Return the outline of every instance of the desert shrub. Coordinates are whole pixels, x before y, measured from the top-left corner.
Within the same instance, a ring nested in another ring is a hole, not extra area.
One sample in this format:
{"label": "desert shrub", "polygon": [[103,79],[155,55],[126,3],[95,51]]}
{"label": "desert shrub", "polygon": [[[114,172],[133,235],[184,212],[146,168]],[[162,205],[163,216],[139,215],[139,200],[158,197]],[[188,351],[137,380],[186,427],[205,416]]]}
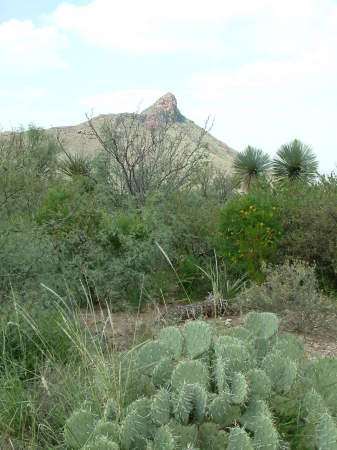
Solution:
{"label": "desert shrub", "polygon": [[315,265],[320,284],[326,291],[337,288],[337,235],[336,231],[337,225],[337,178],[335,174],[328,177],[322,177],[314,184],[310,185],[299,183],[294,186],[284,185],[277,194],[279,201],[283,232],[279,244],[279,254],[281,258],[294,257]]}
{"label": "desert shrub", "polygon": [[263,263],[273,263],[276,259],[276,249],[281,236],[281,227],[280,214],[277,203],[268,192],[265,196],[262,191],[256,190],[247,194],[234,197],[225,205],[220,214],[220,239],[223,241],[218,244],[222,249],[222,255],[227,263],[231,266],[233,270],[242,273],[247,273],[251,279],[262,280],[261,268]]}
{"label": "desert shrub", "polygon": [[237,184],[231,174],[221,169],[216,169],[212,163],[209,161],[204,163],[202,167],[197,171],[194,183],[197,186],[202,198],[217,202],[222,204],[230,198],[236,193]]}
{"label": "desert shrub", "polygon": [[41,129],[31,126],[26,133],[22,130],[0,136],[0,224],[2,226],[12,220],[15,215],[33,217],[35,207],[44,196],[45,190],[54,179],[58,150],[55,142]]}
{"label": "desert shrub", "polygon": [[328,307],[329,303],[328,301],[319,290],[315,272],[315,267],[311,266],[306,262],[296,261],[287,261],[283,264],[274,266],[267,266],[263,268],[265,279],[263,284],[253,283],[238,296],[239,300],[244,308],[268,310],[274,312],[287,314],[287,321],[292,322],[293,326],[299,330],[303,331],[312,326],[312,318],[319,312]]}
{"label": "desert shrub", "polygon": [[73,244],[77,249],[80,244],[88,238],[96,237],[100,230],[100,227],[103,221],[103,213],[95,205],[95,197],[83,191],[83,186],[73,183],[69,183],[65,185],[57,185],[50,190],[45,201],[36,213],[36,220],[39,225],[44,225],[47,231],[51,236],[57,247],[60,242],[65,242],[68,246],[71,252],[72,248],[69,237],[75,234],[77,239]]}
{"label": "desert shrub", "polygon": [[[117,403],[113,397],[104,402],[100,411],[94,410],[85,405],[75,410],[65,423],[64,434],[66,443],[71,449],[98,448],[104,442],[106,448],[126,450],[137,449],[179,449],[198,448],[205,450],[212,448],[249,449],[255,448],[268,449],[288,448],[301,449],[321,448],[321,442],[331,442],[332,448],[337,445],[335,410],[335,405],[332,400],[336,394],[336,385],[330,387],[330,391],[324,390],[324,373],[330,381],[337,376],[336,360],[332,358],[308,363],[302,347],[296,339],[278,334],[278,320],[276,315],[267,312],[261,313],[251,312],[246,317],[244,327],[236,327],[217,337],[212,326],[202,321],[188,321],[182,330],[174,326],[167,327],[160,332],[158,338],[136,347],[130,352],[134,376],[148,388],[129,403]],[[306,436],[308,440],[304,441],[300,436]]]}
{"label": "desert shrub", "polygon": [[0,234],[0,291],[3,302],[12,296],[12,291],[23,293],[37,287],[41,281],[48,283],[52,278],[55,271],[55,261],[57,261],[57,255],[50,240],[38,227],[34,226],[29,227],[28,223],[16,223],[7,227],[6,231]]}
{"label": "desert shrub", "polygon": [[[79,302],[84,304],[87,300],[83,285],[94,302],[101,300],[110,303],[112,307],[121,308],[126,298],[137,304],[141,287],[150,272],[157,251],[151,235],[152,225],[143,215],[132,206],[128,209],[109,211],[103,199],[98,196],[95,191],[86,192],[77,181],[61,186],[56,186],[50,193],[45,202],[38,212],[36,218],[42,232],[48,234],[53,244],[57,258],[57,266],[55,271],[58,275],[58,293],[63,295],[66,284]],[[63,277],[64,287],[60,286]]]}
{"label": "desert shrub", "polygon": [[171,293],[174,288],[178,293],[181,286],[175,278],[171,268],[156,245],[157,241],[169,256],[189,294],[196,297],[207,293],[209,283],[197,268],[211,252],[217,221],[209,221],[210,213],[216,217],[219,207],[213,202],[199,206],[200,197],[197,193],[187,192],[176,193],[169,196],[153,195],[142,208],[136,208],[133,201],[120,208],[110,209],[109,201],[104,197],[98,188],[88,192],[78,180],[54,186],[49,192],[45,201],[36,214],[36,221],[42,235],[48,236],[55,254],[55,279],[50,286],[62,296],[65,289],[62,285],[62,279],[80,302],[86,301],[81,284],[85,284],[95,302],[99,298],[121,308],[126,299],[131,304],[138,305],[141,294],[146,299],[161,298],[163,292]]}
{"label": "desert shrub", "polygon": [[201,265],[211,256],[220,201],[212,195],[210,199],[203,198],[194,183],[195,172],[188,183],[178,189],[164,189],[151,192],[139,205],[135,196],[127,195],[125,190],[119,191],[108,163],[101,157],[90,163],[90,171],[86,170],[86,165],[69,155],[74,167],[65,173],[61,171],[57,145],[41,130],[32,128],[26,132],[13,133],[8,139],[0,142],[0,224],[4,232],[0,236],[0,291],[4,299],[10,298],[12,289],[24,299],[33,291],[46,298],[46,293],[41,287],[42,282],[63,298],[74,298],[80,304],[86,304],[88,295],[94,301],[109,302],[112,308],[119,309],[131,304],[138,305],[140,298],[153,301],[164,296],[186,296],[171,268],[157,246],[157,241],[169,256],[190,295],[198,298],[209,291],[209,285],[196,266]]}
{"label": "desert shrub", "polygon": [[[181,285],[173,280],[176,287],[176,294],[185,296],[185,291],[193,298],[201,299],[211,288],[211,284],[197,267],[204,266],[208,260],[213,258],[214,238],[216,233],[219,205],[210,199],[206,202],[197,192],[182,191],[167,197],[157,196],[148,201],[142,211],[145,220],[151,223],[151,230],[152,242],[158,242],[169,257],[183,284],[184,290],[180,289]],[[158,263],[160,267],[165,267],[170,278],[172,270],[165,260],[164,256],[159,252],[160,259]]]}

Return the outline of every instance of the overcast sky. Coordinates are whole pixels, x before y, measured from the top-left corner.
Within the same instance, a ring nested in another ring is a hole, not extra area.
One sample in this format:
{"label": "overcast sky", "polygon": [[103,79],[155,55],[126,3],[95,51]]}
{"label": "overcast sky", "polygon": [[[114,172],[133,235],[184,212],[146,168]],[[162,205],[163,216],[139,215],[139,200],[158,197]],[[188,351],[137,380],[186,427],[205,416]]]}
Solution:
{"label": "overcast sky", "polygon": [[94,114],[133,111],[147,107],[168,90],[176,95],[180,112],[202,126],[208,115],[216,116],[212,134],[237,150],[253,145],[273,155],[281,144],[297,138],[310,145],[318,156],[321,170],[327,172],[336,169],[337,157],[337,0],[169,0],[102,0],[61,2],[57,0],[0,0],[0,128],[7,129],[32,122],[43,127],[74,124],[84,121],[86,112],[93,110]]}

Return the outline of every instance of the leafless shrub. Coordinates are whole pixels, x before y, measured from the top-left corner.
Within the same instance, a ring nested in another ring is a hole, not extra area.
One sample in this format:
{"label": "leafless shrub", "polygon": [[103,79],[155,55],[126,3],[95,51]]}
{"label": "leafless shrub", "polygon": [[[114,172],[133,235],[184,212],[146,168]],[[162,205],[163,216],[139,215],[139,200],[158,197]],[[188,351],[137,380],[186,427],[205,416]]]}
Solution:
{"label": "leafless shrub", "polygon": [[288,319],[291,320],[295,328],[300,331],[306,331],[312,324],[312,320],[319,312],[323,310],[326,303],[323,295],[318,289],[315,273],[315,267],[301,261],[286,261],[284,264],[272,267],[264,267],[266,278],[263,284],[254,283],[240,295],[239,300],[242,306],[249,309],[253,308],[287,314]]}
{"label": "leafless shrub", "polygon": [[189,183],[200,166],[207,158],[206,146],[203,139],[208,130],[207,122],[198,135],[191,136],[188,125],[178,125],[174,122],[161,120],[155,123],[149,123],[139,114],[124,114],[114,121],[106,121],[100,131],[96,129],[91,119],[87,116],[89,126],[108,157],[111,166],[112,180],[117,186],[118,191],[125,191],[130,195],[136,198],[139,203],[143,203],[148,194],[155,191],[171,192],[181,188]]}

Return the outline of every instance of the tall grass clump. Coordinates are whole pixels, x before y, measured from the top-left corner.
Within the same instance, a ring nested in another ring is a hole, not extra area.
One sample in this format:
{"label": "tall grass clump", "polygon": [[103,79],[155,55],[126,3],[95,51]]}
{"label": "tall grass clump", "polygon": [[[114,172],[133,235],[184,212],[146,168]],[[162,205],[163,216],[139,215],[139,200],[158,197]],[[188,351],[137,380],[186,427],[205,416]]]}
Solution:
{"label": "tall grass clump", "polygon": [[[120,408],[133,400],[142,392],[146,392],[146,386],[137,380],[127,350],[123,353],[118,352],[113,333],[114,327],[110,310],[105,304],[104,322],[102,325],[103,310],[95,304],[87,291],[87,308],[69,307],[73,302],[69,299],[63,299],[56,295],[57,301],[49,305],[49,310],[27,309],[17,296],[13,298],[11,305],[7,305],[6,312],[1,319],[0,412],[0,448],[24,448],[37,449],[64,448],[63,428],[66,420],[72,410],[85,406],[98,413],[103,403],[113,397]],[[132,345],[136,345],[141,338],[135,324],[134,336],[130,338]]]}

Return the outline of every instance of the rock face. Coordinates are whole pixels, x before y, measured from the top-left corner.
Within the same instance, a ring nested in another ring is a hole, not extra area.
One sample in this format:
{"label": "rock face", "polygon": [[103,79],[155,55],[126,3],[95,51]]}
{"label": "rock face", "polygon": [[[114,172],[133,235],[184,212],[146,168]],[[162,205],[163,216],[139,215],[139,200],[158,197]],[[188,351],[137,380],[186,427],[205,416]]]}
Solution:
{"label": "rock face", "polygon": [[[107,121],[114,127],[126,120],[137,120],[140,125],[146,128],[153,128],[162,124],[169,124],[173,126],[173,130],[182,131],[192,143],[196,141],[200,135],[201,128],[192,121],[182,115],[178,109],[176,97],[171,93],[167,93],[161,97],[151,106],[138,114],[120,113],[122,114],[108,114],[102,115],[92,118],[92,122],[96,130],[100,130],[103,124]],[[102,148],[86,122],[74,126],[52,128],[47,131],[54,135],[59,134],[66,149],[73,153],[81,152],[91,154],[95,154]],[[207,145],[211,161],[213,161],[216,167],[230,171],[236,152],[224,143],[207,133],[204,138],[203,142]]]}
{"label": "rock face", "polygon": [[147,124],[155,126],[159,122],[169,123],[174,122],[181,122],[185,120],[184,116],[180,112],[177,106],[177,101],[175,97],[172,93],[168,93],[158,99],[152,106],[142,112],[141,115],[145,117],[145,120]]}

